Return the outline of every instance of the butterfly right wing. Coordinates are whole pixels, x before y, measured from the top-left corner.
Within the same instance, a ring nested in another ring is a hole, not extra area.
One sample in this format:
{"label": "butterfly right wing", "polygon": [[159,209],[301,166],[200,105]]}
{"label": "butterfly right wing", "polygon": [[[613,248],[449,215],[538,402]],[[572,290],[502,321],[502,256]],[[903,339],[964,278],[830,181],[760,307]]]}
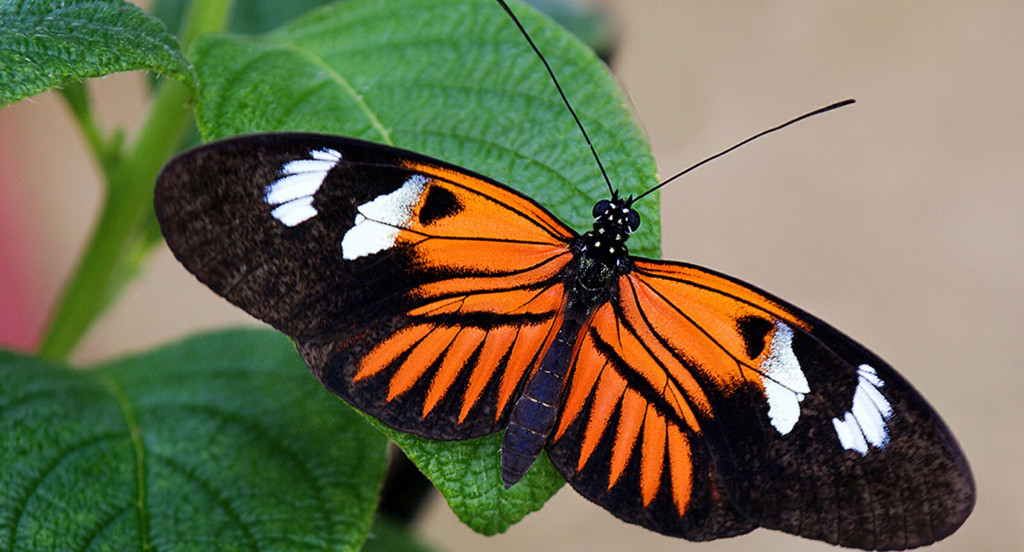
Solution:
{"label": "butterfly right wing", "polygon": [[919,394],[883,360],[817,318],[748,284],[690,264],[634,258],[632,270],[619,278],[617,298],[597,309],[577,348],[560,419],[547,449],[554,464],[576,490],[623,519],[668,534],[699,540],[729,536],[760,526],[851,547],[886,550],[918,547],[948,536],[962,524],[974,506],[974,484],[966,459],[944,422]]}
{"label": "butterfly right wing", "polygon": [[306,362],[326,387],[395,429],[437,439],[462,439],[500,430],[522,383],[558,328],[565,294],[560,275],[571,257],[567,244],[575,234],[533,201],[504,186],[458,168],[406,151],[346,138],[307,134],[270,134],[241,137],[208,144],[185,153],[168,164],[158,179],[155,202],[160,225],[174,254],[200,280],[233,303],[294,338]]}

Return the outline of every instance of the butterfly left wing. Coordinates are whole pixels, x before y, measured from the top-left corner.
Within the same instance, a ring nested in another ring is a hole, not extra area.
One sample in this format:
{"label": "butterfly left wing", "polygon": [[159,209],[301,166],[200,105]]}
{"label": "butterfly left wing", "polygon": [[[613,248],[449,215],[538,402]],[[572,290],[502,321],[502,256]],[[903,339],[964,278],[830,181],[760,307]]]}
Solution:
{"label": "butterfly left wing", "polygon": [[343,137],[296,133],[241,136],[200,146],[172,160],[159,175],[155,195],[157,215],[170,248],[185,267],[218,294],[295,339],[306,362],[326,387],[395,429],[438,439],[462,439],[493,432],[503,427],[516,394],[559,324],[565,292],[560,273],[571,257],[567,244],[576,235],[540,206],[514,190],[470,172],[412,152]]}
{"label": "butterfly left wing", "polygon": [[698,540],[727,536],[763,526],[837,544],[870,549],[899,549],[927,544],[952,533],[966,518],[974,504],[974,486],[966,460],[944,422],[915,390],[880,358],[813,316],[742,282],[686,264],[635,259],[633,270],[619,278],[617,298],[597,310],[576,351],[556,431],[549,442],[549,455],[558,469],[580,493],[628,521],[665,533]]}

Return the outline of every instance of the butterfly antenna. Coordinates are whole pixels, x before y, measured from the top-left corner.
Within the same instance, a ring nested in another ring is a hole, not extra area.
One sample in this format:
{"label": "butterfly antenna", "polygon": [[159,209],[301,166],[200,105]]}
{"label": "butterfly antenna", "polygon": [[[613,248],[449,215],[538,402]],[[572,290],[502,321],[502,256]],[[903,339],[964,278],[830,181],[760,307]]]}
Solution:
{"label": "butterfly antenna", "polygon": [[752,136],[675,174],[657,185],[646,191],[634,199],[634,203],[644,197],[663,187],[673,181],[705,164],[729,153],[757,139],[808,118],[814,116],[854,103],[854,99],[848,99],[815,110],[790,120],[786,122]]}
{"label": "butterfly antenna", "polygon": [[542,62],[547,71],[563,102],[572,116],[577,126],[585,139],[592,155],[596,162],[610,193],[614,195],[614,189],[592,142],[586,130],[566,96],[556,77],[554,72],[550,65],[515,14],[504,0],[496,0],[507,13]]}

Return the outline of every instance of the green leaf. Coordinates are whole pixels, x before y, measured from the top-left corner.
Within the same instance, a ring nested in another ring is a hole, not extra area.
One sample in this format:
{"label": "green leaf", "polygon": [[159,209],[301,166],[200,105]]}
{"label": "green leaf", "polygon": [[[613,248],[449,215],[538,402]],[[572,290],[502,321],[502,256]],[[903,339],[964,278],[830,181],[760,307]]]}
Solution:
{"label": "green leaf", "polygon": [[[424,153],[495,178],[529,194],[579,230],[592,226],[592,205],[609,191],[587,146],[539,60],[509,18],[493,0],[372,0],[344,2],[316,11],[272,33],[258,37],[226,35],[202,38],[190,54],[203,88],[196,110],[205,139],[272,130],[318,131],[367,139]],[[527,7],[516,3],[514,8],[549,61],[593,141],[613,185],[625,194],[637,193],[657,183],[652,152],[613,77],[591,51],[556,24]],[[650,256],[659,254],[658,202],[652,197],[638,204],[644,223],[630,241],[631,251]]]}
{"label": "green leaf", "polygon": [[10,103],[55,87],[60,87],[87,78],[97,77],[120,71],[151,70],[176,79],[195,89],[195,78],[175,39],[160,22],[124,0],[38,0],[25,2],[0,1],[0,105]]}
{"label": "green leaf", "polygon": [[201,336],[178,344],[83,371],[29,357],[0,352],[0,550],[208,550],[212,549],[359,550],[370,524],[385,466],[385,440],[358,415],[317,385],[286,338],[269,331],[241,330]]}
{"label": "green leaf", "polygon": [[[286,130],[317,131],[374,140],[431,155],[496,178],[531,195],[579,230],[592,225],[592,205],[609,194],[594,159],[538,57],[494,0],[353,0],[316,11],[274,32],[257,38],[229,35],[202,38],[190,54],[203,87],[197,108],[200,129],[207,139],[263,131]],[[624,194],[637,193],[656,183],[653,156],[615,80],[593,53],[560,27],[519,3],[513,8],[554,69],[593,140],[611,180]],[[457,515],[476,530],[486,534],[500,532],[540,506],[564,483],[543,454],[528,477],[506,492],[499,477],[500,435],[460,442],[437,442],[387,431],[442,492]],[[634,251],[656,256],[660,236],[655,198],[638,205],[645,222],[630,244]]]}

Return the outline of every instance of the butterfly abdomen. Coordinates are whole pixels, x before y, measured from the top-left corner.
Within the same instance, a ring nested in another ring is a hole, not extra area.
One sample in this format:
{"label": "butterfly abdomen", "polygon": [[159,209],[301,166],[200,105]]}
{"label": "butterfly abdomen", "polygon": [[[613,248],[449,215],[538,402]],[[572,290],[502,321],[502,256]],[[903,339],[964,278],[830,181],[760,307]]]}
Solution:
{"label": "butterfly abdomen", "polygon": [[558,406],[564,385],[569,363],[583,323],[576,318],[566,317],[557,334],[513,409],[503,441],[501,457],[502,481],[507,489],[521,479],[537,457],[547,441],[558,415]]}

